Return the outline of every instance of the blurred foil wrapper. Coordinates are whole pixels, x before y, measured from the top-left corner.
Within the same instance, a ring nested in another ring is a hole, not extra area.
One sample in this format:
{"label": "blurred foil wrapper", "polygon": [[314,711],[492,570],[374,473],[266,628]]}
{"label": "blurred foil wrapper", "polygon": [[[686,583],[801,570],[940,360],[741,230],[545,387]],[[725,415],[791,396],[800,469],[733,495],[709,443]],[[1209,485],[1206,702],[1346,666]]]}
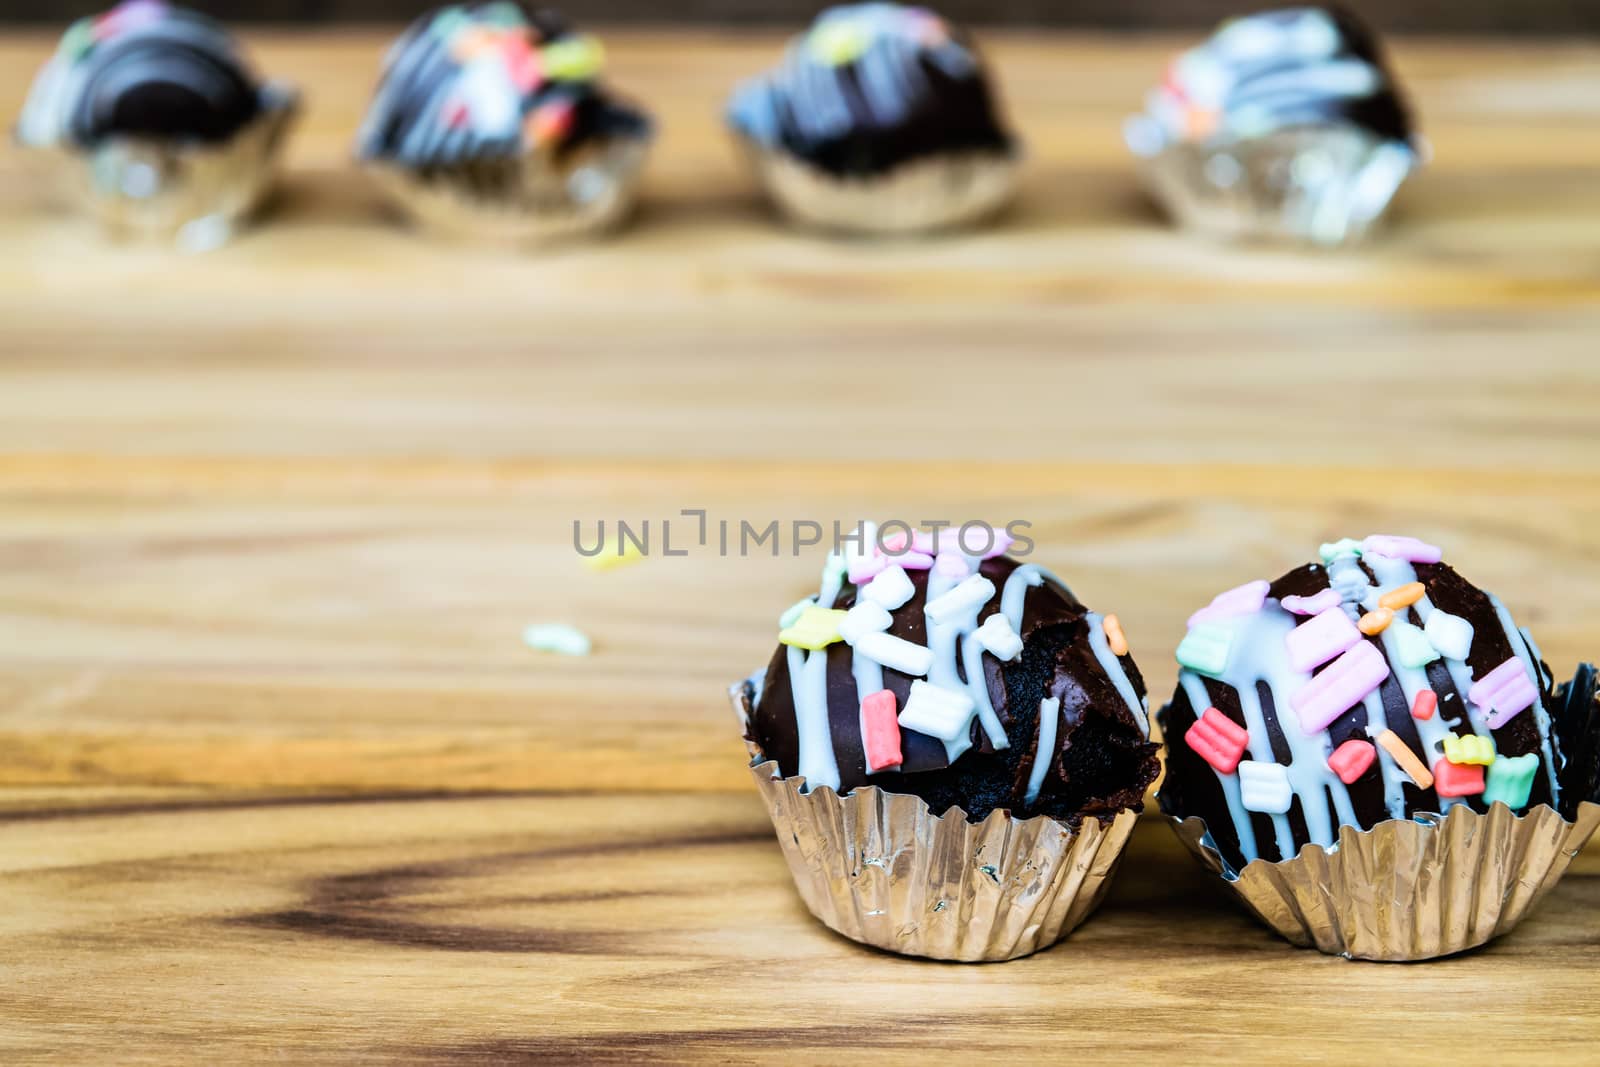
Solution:
{"label": "blurred foil wrapper", "polygon": [[782,213],[796,224],[842,234],[889,236],[931,232],[971,225],[994,215],[1010,200],[1015,188],[1018,161],[1015,154],[995,151],[946,154],[899,165],[879,177],[840,177],[811,166],[789,153],[770,149],[741,138],[755,173]]}
{"label": "blurred foil wrapper", "polygon": [[224,143],[210,144],[117,137],[91,147],[22,144],[39,165],[51,190],[66,193],[69,201],[96,217],[110,239],[167,242],[187,251],[204,251],[225,244],[260,204],[270,188],[285,135],[298,109],[298,93],[283,85],[267,85],[261,91],[261,113]]}
{"label": "blurred foil wrapper", "polygon": [[1281,861],[1255,860],[1236,872],[1216,850],[1202,818],[1181,819],[1167,812],[1176,833],[1202,863],[1223,878],[1262,921],[1294,944],[1349,958],[1389,961],[1417,961],[1473,949],[1513,929],[1560,878],[1600,824],[1600,804],[1583,803],[1571,822],[1545,804],[1520,817],[1500,802],[1483,815],[1459,804],[1445,814],[1384,821],[1368,831],[1343,825],[1334,849],[1306,845],[1296,857]]}
{"label": "blurred foil wrapper", "polygon": [[592,139],[557,158],[541,153],[417,169],[386,160],[369,160],[365,165],[391,202],[424,229],[446,238],[512,244],[539,244],[604,233],[620,224],[632,209],[638,179],[652,141],[649,132],[632,135],[613,135]]}
{"label": "blurred foil wrapper", "polygon": [[[999,810],[978,824],[969,823],[958,807],[936,818],[921,798],[866,786],[842,797],[828,787],[804,794],[802,777],[781,778],[778,766],[747,738],[752,773],[773,822],[780,845],[802,899],[820,922],[852,940],[903,955],[969,962],[1003,961],[1031,954],[1062,939],[1091,914],[1103,898],[1138,817],[1132,810],[1120,812],[1107,826],[1086,817],[1078,832],[1045,815],[1021,821]],[[748,724],[754,688],[748,681],[731,688],[732,702],[742,724]]]}
{"label": "blurred foil wrapper", "polygon": [[1228,239],[1311,243],[1329,247],[1360,241],[1384,215],[1401,184],[1420,162],[1418,149],[1407,143],[1384,139],[1352,123],[1287,128],[1252,138],[1202,142],[1168,139],[1157,122],[1147,116],[1136,116],[1125,124],[1125,140],[1140,162],[1141,177],[1150,194],[1178,224]]}

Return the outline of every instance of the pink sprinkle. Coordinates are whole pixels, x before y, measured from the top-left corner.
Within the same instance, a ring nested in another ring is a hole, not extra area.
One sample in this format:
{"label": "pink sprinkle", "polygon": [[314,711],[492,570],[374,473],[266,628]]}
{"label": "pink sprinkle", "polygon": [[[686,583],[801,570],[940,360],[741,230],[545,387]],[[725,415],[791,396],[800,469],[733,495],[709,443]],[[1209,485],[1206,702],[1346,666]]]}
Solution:
{"label": "pink sprinkle", "polygon": [[1385,535],[1373,535],[1367,537],[1362,544],[1363,553],[1377,555],[1417,563],[1438,564],[1442,559],[1442,550],[1438,547],[1409,536]]}
{"label": "pink sprinkle", "polygon": [[1342,607],[1329,607],[1308,621],[1297,626],[1285,636],[1285,644],[1291,666],[1298,671],[1310,671],[1352,647],[1362,639],[1362,635]]}
{"label": "pink sprinkle", "polygon": [[864,751],[870,773],[901,765],[903,761],[900,730],[896,716],[896,700],[892,691],[886,689],[873,693],[861,701],[860,708]]}
{"label": "pink sprinkle", "polygon": [[1516,715],[1525,710],[1538,700],[1539,693],[1530,680],[1521,662],[1514,656],[1495,668],[1471,686],[1467,697],[1486,712],[1486,722],[1491,729],[1497,729]]}
{"label": "pink sprinkle", "polygon": [[1372,764],[1376,756],[1375,748],[1371,743],[1357,739],[1351,739],[1341,744],[1328,759],[1328,765],[1346,785],[1354,783]]}
{"label": "pink sprinkle", "polygon": [[1383,655],[1370,643],[1361,641],[1339,657],[1292,696],[1290,702],[1297,713],[1303,732],[1309,735],[1324,729],[1347,710],[1363,700],[1389,676],[1390,669]]}
{"label": "pink sprinkle", "polygon": [[971,574],[972,570],[967,561],[966,557],[957,552],[942,552],[937,557],[934,564],[934,572],[943,576],[957,578],[964,578]]}
{"label": "pink sprinkle", "polygon": [[1295,615],[1308,616],[1316,615],[1331,608],[1339,607],[1342,602],[1340,595],[1329,587],[1309,597],[1294,595],[1285,596],[1281,601],[1281,607]]}
{"label": "pink sprinkle", "polygon": [[905,531],[896,530],[879,538],[879,545],[883,553],[893,555],[903,553],[909,545],[909,536]]}
{"label": "pink sprinkle", "polygon": [[929,570],[934,566],[935,560],[932,555],[916,551],[911,551],[887,561],[899,564],[904,570]]}
{"label": "pink sprinkle", "polygon": [[1199,610],[1188,619],[1188,626],[1192,628],[1201,623],[1252,614],[1261,610],[1269,589],[1269,583],[1264,580],[1257,580],[1217,595],[1207,607]]}
{"label": "pink sprinkle", "polygon": [[[847,573],[850,582],[858,586],[864,585],[868,583],[889,565],[890,560],[882,556],[874,555],[870,556],[854,557],[850,560]],[[902,566],[906,565],[903,560],[899,560]]]}

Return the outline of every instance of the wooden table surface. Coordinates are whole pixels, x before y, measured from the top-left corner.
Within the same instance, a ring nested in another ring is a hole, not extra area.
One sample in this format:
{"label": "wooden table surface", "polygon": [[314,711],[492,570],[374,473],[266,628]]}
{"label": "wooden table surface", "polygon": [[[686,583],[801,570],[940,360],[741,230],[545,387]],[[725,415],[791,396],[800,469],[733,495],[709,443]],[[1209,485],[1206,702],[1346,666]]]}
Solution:
{"label": "wooden table surface", "polygon": [[[346,159],[383,35],[255,36],[261,65],[309,93],[275,215],[230,249],[196,258],[99,245],[82,223],[45,212],[15,151],[0,157],[0,1060],[137,1062],[476,1058],[830,1060],[867,1056],[1213,1062],[1591,1063],[1600,1030],[1600,851],[1592,848],[1519,932],[1467,957],[1417,966],[1355,964],[1288,947],[1240,913],[1154,820],[1142,824],[1104,910],[1060,947],[1002,967],[939,965],[882,956],[830,935],[798,904],[745,768],[722,688],[770,655],[776,614],[814,583],[817,555],[721,559],[707,550],[596,575],[576,562],[571,523],[661,518],[704,507],[713,520],[1020,519],[1087,603],[1121,614],[1156,700],[1171,689],[1183,619],[1217,589],[1284,570],[1329,537],[1398,529],[1434,540],[1532,627],[1559,673],[1600,645],[1600,47],[1569,42],[1499,46],[1403,41],[1395,48],[1437,158],[1405,191],[1394,229],[1370,249],[1327,255],[1214,247],[1169,231],[1134,192],[1118,126],[1176,42],[1031,35],[990,38],[1030,160],[1019,205],[993,229],[937,241],[837,244],[774,227],[719,127],[727,87],[777,54],[776,38],[634,33],[609,37],[614,81],[652,103],[664,123],[636,226],[612,241],[535,256],[431,245],[392,225]],[[0,40],[0,114],[14,114],[46,38]],[[519,642],[534,621],[566,621],[594,635],[589,658],[540,656]]]}

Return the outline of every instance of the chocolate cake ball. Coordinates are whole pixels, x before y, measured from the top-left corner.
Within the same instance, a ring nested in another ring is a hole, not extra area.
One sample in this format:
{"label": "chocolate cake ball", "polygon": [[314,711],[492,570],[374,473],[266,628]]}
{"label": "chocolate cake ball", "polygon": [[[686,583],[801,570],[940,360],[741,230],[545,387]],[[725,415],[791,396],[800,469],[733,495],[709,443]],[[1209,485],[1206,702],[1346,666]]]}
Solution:
{"label": "chocolate cake ball", "polygon": [[1017,145],[1003,125],[981,61],[966,37],[927,9],[882,3],[835,7],[821,14],[807,33],[793,41],[779,67],[738,87],[730,103],[727,118],[776,204],[795,221],[831,230],[861,233],[928,231],[976,221],[998,209],[1012,193]]}
{"label": "chocolate cake ball", "polygon": [[104,14],[74,23],[64,36],[56,54],[36,79],[17,129],[20,140],[29,145],[70,145],[89,149],[112,137],[203,143],[226,142],[260,114],[264,105],[260,88],[227,31],[207,17],[153,0],[130,0]]}
{"label": "chocolate cake ball", "polygon": [[418,18],[389,51],[376,95],[359,136],[358,153],[363,159],[391,161],[424,173],[467,163],[515,159],[534,152],[559,159],[592,142],[619,136],[639,138],[649,134],[649,120],[640,112],[611,98],[600,84],[604,55],[596,38],[574,32],[562,17],[548,10],[530,14],[512,2],[443,7]]}
{"label": "chocolate cake ball", "polygon": [[928,9],[881,3],[835,7],[821,14],[807,33],[791,45],[781,66],[739,88],[730,106],[730,123],[745,136],[769,148],[780,148],[832,175],[874,176],[919,157],[956,151],[1011,152],[1013,141],[1000,123],[980,61],[966,37]]}
{"label": "chocolate cake ball", "polygon": [[[1181,818],[1202,817],[1218,851],[1237,870],[1253,859],[1289,859],[1308,843],[1331,848],[1342,824],[1362,827],[1466,805],[1480,812],[1499,802],[1518,812],[1545,803],[1565,812],[1595,795],[1594,672],[1585,670],[1558,694],[1533,639],[1514,622],[1502,603],[1443,564],[1440,549],[1409,537],[1374,536],[1322,546],[1322,561],[1299,568],[1270,583],[1259,580],[1222,594],[1193,616],[1177,655],[1182,671],[1173,701],[1160,715],[1169,750],[1168,772],[1159,797],[1164,811]],[[1563,745],[1583,750],[1586,770],[1566,760]]]}
{"label": "chocolate cake ball", "polygon": [[1004,557],[1009,540],[1000,534],[982,555],[963,551],[984,539],[974,531],[963,546],[951,530],[940,537],[893,538],[846,559],[831,556],[819,593],[790,609],[782,621],[780,644],[763,677],[752,681],[755,707],[746,724],[747,735],[786,776],[804,776],[809,790],[828,787],[843,794],[864,785],[923,798],[935,816],[957,806],[975,823],[1000,808],[1020,818],[1043,813],[1076,826],[1085,815],[1106,819],[1125,809],[1139,809],[1144,791],[1158,774],[1157,746],[1149,742],[1144,687],[1115,617],[1091,613],[1062,583],[1038,566]]}

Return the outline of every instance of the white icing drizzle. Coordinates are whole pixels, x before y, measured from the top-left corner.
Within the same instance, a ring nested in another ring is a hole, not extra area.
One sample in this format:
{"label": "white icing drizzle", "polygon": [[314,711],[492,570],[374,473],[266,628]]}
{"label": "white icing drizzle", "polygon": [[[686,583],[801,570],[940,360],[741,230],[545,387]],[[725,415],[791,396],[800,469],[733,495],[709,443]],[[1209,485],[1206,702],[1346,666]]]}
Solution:
{"label": "white icing drizzle", "polygon": [[[1223,774],[1213,769],[1223,789],[1225,799],[1234,823],[1242,854],[1246,863],[1260,857],[1252,823],[1242,805],[1241,790],[1237,774]],[[1201,677],[1191,671],[1182,670],[1179,679],[1197,718],[1212,704]]]}
{"label": "white icing drizzle", "polygon": [[1048,697],[1041,700],[1038,721],[1038,740],[1030,772],[1025,804],[1032,804],[1040,791],[1046,774],[1054,758],[1057,727],[1060,710],[1059,698]]}
{"label": "white icing drizzle", "polygon": [[[957,669],[958,644],[961,638],[977,628],[977,617],[984,605],[978,602],[955,617],[947,617],[942,623],[924,611],[927,646],[933,653],[933,662],[927,677],[928,683],[957,692],[967,688]],[[925,606],[959,583],[959,579],[943,575],[935,568],[929,572]],[[971,747],[970,727],[961,731],[951,740],[944,741],[948,761],[952,763]]]}
{"label": "white icing drizzle", "polygon": [[1016,633],[1022,634],[1021,626],[1026,594],[1029,589],[1044,584],[1044,574],[1042,569],[1035,565],[1027,564],[1018,567],[1009,575],[1002,589],[1000,611],[1007,619]]}
{"label": "white icing drizzle", "polygon": [[1503,628],[1513,653],[1522,663],[1539,696],[1533,703],[1528,713],[1533,714],[1541,741],[1541,751],[1544,766],[1551,789],[1551,802],[1553,806],[1559,805],[1560,789],[1551,741],[1550,720],[1543,701],[1544,688],[1538,662],[1529,652],[1529,648],[1502,602],[1490,593],[1489,599]]}
{"label": "white icing drizzle", "polygon": [[791,645],[786,651],[797,724],[798,754],[798,774],[806,779],[806,792],[825,786],[837,790],[841,782],[834,753],[828,711],[827,688],[827,649],[809,653]]}
{"label": "white icing drizzle", "polygon": [[1136,694],[1118,658],[1111,649],[1103,627],[1103,617],[1090,611],[1086,616],[1090,646],[1098,662],[1130,709],[1142,732],[1148,737],[1149,731],[1146,709]]}

